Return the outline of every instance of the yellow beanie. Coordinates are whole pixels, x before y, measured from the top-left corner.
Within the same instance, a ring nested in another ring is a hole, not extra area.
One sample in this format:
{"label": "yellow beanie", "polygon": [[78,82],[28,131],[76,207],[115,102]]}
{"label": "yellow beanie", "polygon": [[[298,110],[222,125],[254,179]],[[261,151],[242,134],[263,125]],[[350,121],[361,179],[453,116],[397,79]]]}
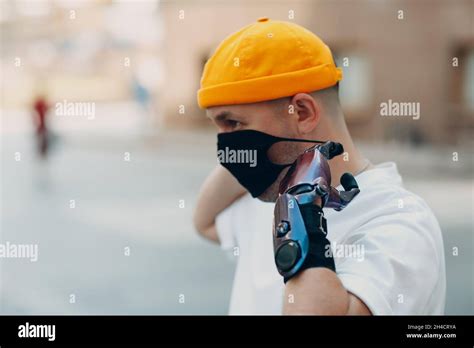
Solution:
{"label": "yellow beanie", "polygon": [[342,70],[336,67],[329,47],[319,38],[307,29],[293,23],[281,21],[276,21],[263,17],[256,22],[243,28],[227,37],[218,47],[211,58],[206,63],[201,80],[201,88],[198,92],[198,103],[201,108],[206,108],[211,106],[250,103],[275,99],[294,95],[298,93],[310,92],[327,88],[334,85],[342,79]]}

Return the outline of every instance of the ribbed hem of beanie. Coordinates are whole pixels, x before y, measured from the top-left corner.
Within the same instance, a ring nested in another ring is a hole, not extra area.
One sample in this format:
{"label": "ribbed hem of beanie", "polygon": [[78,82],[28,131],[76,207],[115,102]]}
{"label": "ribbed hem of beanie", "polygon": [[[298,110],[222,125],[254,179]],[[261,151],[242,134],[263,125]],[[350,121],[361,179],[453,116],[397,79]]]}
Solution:
{"label": "ribbed hem of beanie", "polygon": [[342,79],[342,70],[331,64],[326,64],[319,66],[297,71],[245,80],[221,84],[203,88],[198,91],[198,103],[201,108],[206,108],[211,106],[241,104],[258,102],[276,99],[294,95],[298,93],[305,93],[328,88],[334,85]]}

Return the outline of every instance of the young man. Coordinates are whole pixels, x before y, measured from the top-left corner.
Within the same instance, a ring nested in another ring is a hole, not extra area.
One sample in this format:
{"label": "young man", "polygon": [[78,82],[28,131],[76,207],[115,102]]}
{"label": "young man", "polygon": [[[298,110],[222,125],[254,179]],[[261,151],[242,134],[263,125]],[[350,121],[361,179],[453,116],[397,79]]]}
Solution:
{"label": "young man", "polygon": [[[296,24],[260,18],[256,23],[247,26],[225,39],[206,64],[198,94],[199,104],[218,127],[219,141],[241,141],[239,130],[253,130],[279,137],[310,140],[336,141],[343,145],[345,153],[329,161],[333,186],[342,189],[338,180],[344,172],[353,172],[361,193],[341,212],[324,208],[336,271],[323,267],[306,268],[285,283],[277,271],[274,260],[272,237],[273,204],[278,196],[278,186],[289,169],[254,171],[259,175],[243,176],[236,172],[231,173],[221,166],[217,166],[204,183],[197,203],[194,220],[196,228],[203,236],[220,243],[222,248],[236,251],[238,260],[230,307],[230,314],[354,314],[358,315],[383,314],[443,314],[445,299],[445,263],[441,232],[436,218],[423,200],[404,188],[395,163],[389,162],[373,165],[357,150],[347,129],[338,97],[338,81],[342,79],[342,72],[335,65],[329,48],[314,34]],[[269,148],[266,158],[257,158],[256,168],[265,163],[267,168],[276,168],[273,164],[291,163],[312,143],[279,141]],[[256,138],[254,146],[261,146]]]}

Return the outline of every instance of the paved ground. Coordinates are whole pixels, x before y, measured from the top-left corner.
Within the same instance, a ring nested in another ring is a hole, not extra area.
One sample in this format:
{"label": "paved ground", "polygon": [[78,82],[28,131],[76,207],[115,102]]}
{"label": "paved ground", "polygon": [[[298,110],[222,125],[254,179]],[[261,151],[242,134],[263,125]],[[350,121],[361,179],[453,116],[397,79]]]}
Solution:
{"label": "paved ground", "polygon": [[[17,314],[217,314],[226,313],[233,274],[233,263],[220,250],[197,237],[191,226],[191,215],[199,185],[215,162],[214,138],[211,132],[191,133],[166,132],[151,142],[145,142],[131,134],[101,136],[94,134],[89,136],[64,133],[47,164],[42,164],[35,160],[28,133],[10,133],[2,137],[1,226],[1,242],[39,243],[39,260],[35,263],[20,259],[1,259],[0,296],[0,313]],[[461,164],[450,161],[450,151],[419,150],[412,155],[407,155],[407,150],[388,146],[366,151],[375,162],[384,157],[396,159],[408,187],[425,198],[438,216],[444,232],[448,272],[447,313],[473,313],[473,198],[472,161],[466,165],[466,156],[473,156],[464,152]],[[459,246],[460,255],[455,257],[451,252],[453,246]],[[13,155],[17,151],[22,153],[22,161],[16,162]],[[123,161],[124,152],[130,152],[131,162]],[[130,247],[130,256],[123,255],[126,247]],[[75,295],[75,303],[69,303],[71,293]],[[69,200],[75,200],[76,207],[71,209]],[[184,303],[179,302],[180,294],[184,295]]]}

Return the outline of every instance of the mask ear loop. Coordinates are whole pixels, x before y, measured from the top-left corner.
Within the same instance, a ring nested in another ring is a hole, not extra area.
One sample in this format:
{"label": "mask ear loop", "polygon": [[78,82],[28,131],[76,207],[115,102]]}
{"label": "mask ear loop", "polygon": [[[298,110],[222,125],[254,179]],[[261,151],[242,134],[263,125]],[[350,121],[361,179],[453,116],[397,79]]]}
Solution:
{"label": "mask ear loop", "polygon": [[279,142],[282,141],[302,142],[320,143],[323,144],[327,142],[327,141],[312,140],[300,139],[288,138],[278,137],[274,137],[280,140],[279,141]]}
{"label": "mask ear loop", "polygon": [[[274,143],[286,141],[295,142],[306,142],[323,144],[327,142],[327,141],[312,140],[298,139],[290,138],[278,137],[274,136],[274,138],[278,139],[278,141]],[[279,164],[275,163],[272,161],[270,161],[272,164],[281,166],[284,168],[291,166],[296,162],[296,158],[292,163],[286,164]],[[270,148],[267,151],[267,157],[268,155],[268,151]]]}

